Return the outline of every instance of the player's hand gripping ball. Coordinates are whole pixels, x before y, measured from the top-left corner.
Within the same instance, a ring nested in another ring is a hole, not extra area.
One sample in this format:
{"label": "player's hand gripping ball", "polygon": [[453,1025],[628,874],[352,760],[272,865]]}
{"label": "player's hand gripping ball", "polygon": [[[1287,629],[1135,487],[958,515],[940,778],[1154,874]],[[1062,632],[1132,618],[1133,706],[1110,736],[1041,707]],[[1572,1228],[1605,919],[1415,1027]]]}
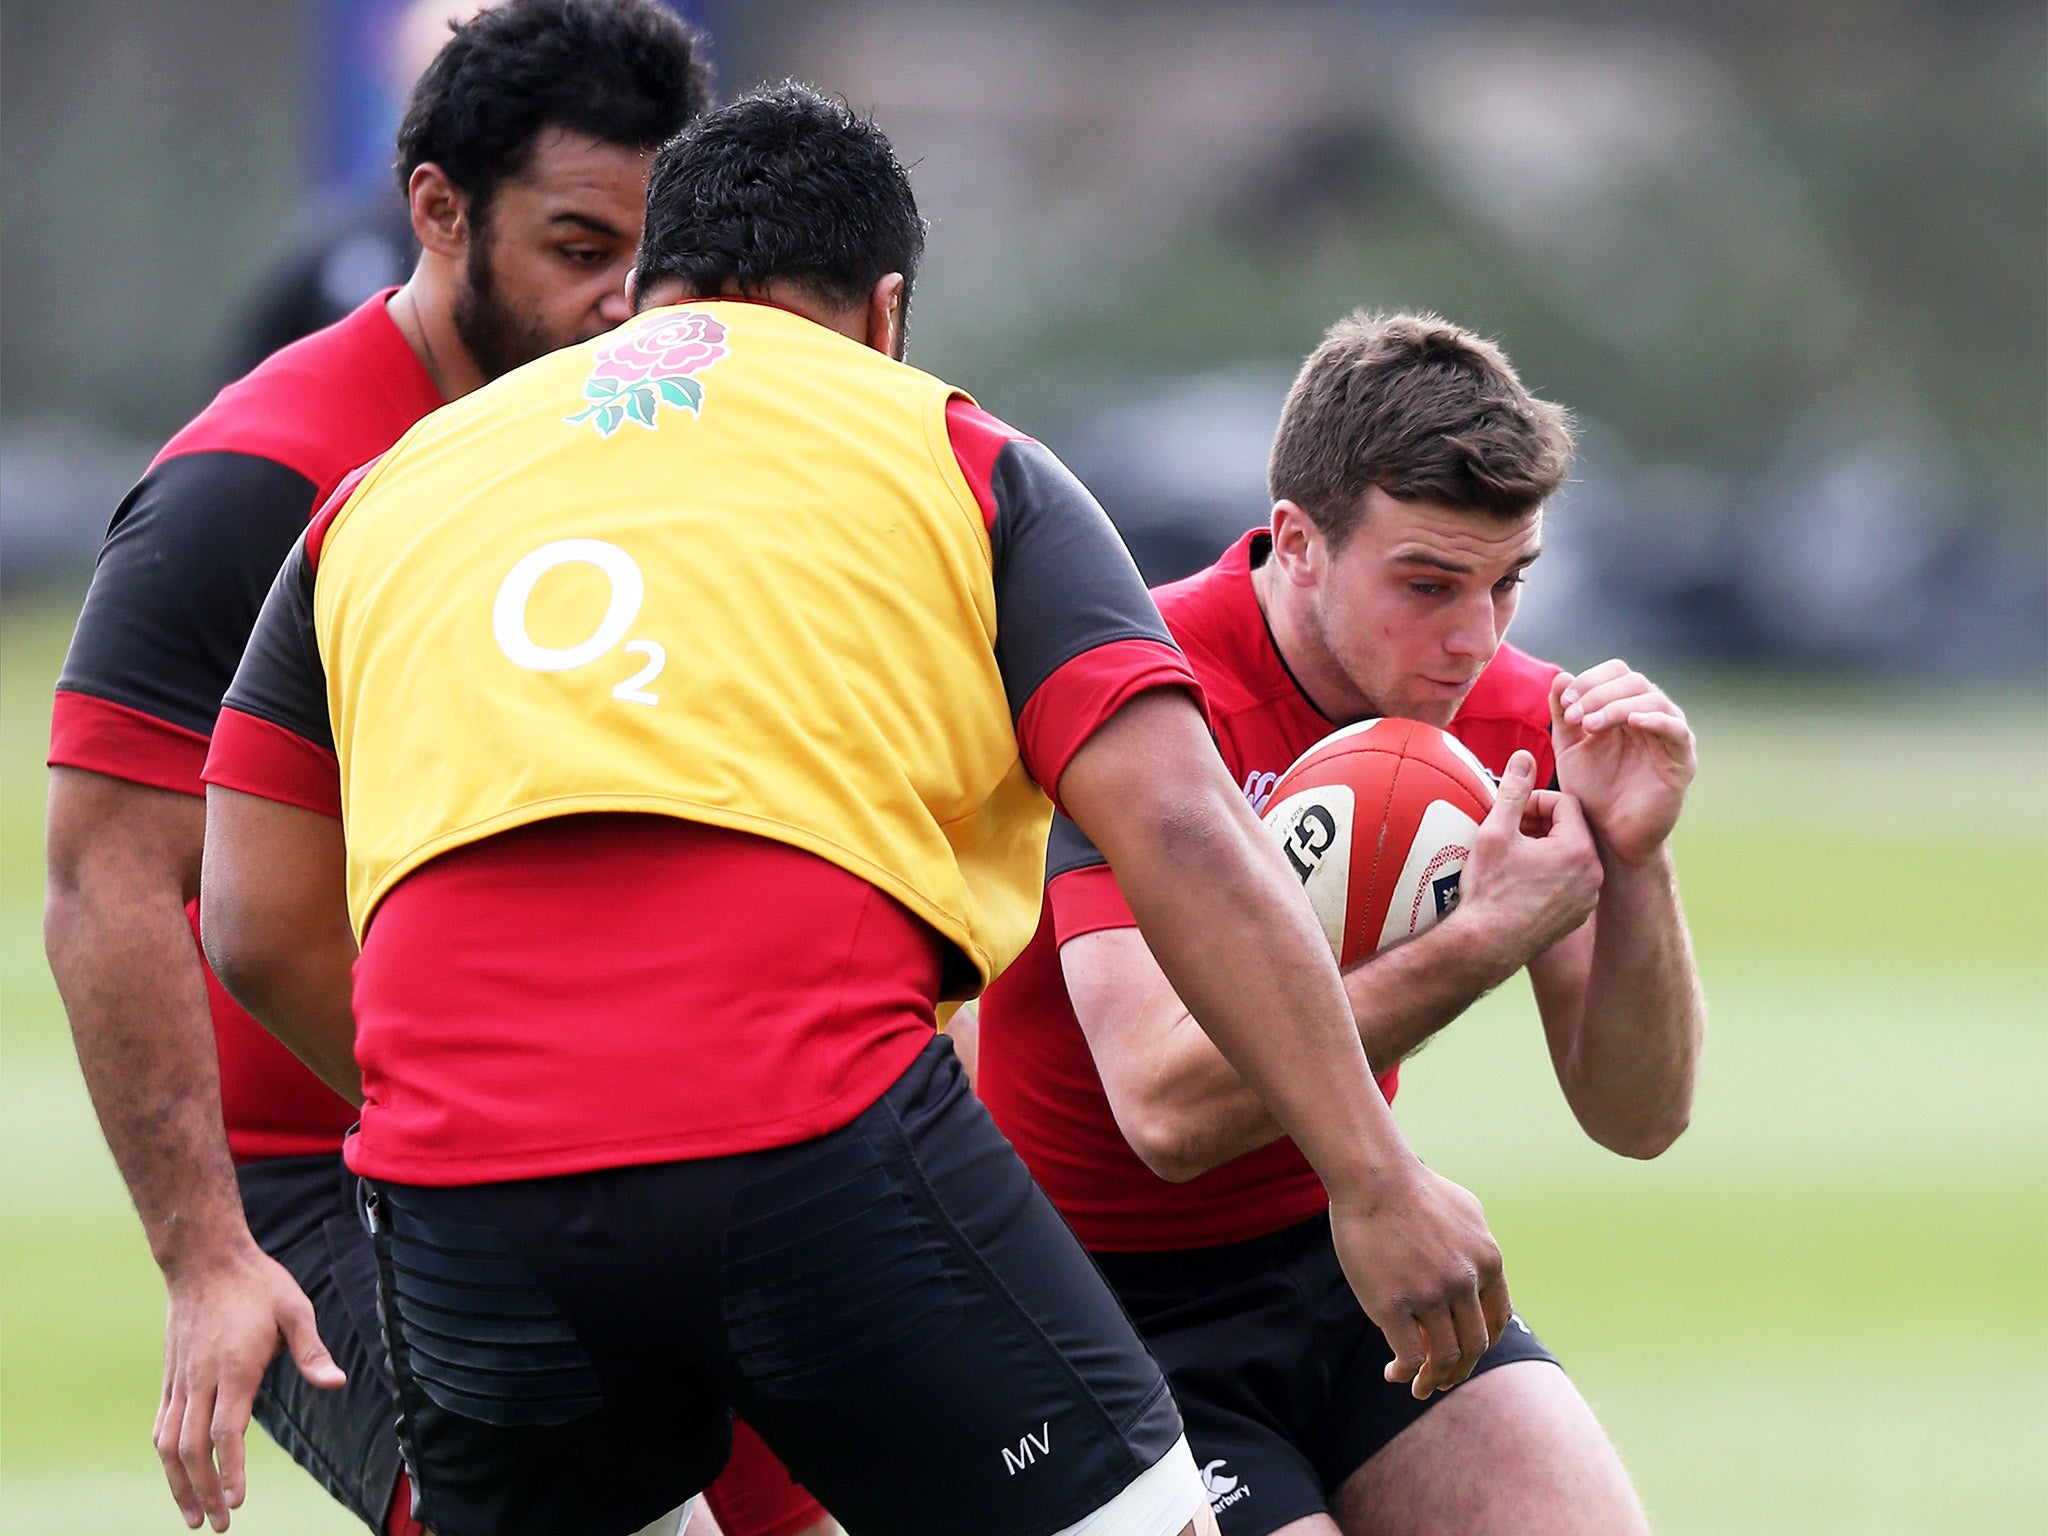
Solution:
{"label": "player's hand gripping ball", "polygon": [[1437,726],[1387,717],[1346,726],[1309,749],[1278,779],[1264,819],[1302,883],[1341,968],[1428,929],[1454,907],[1472,840],[1494,801],[1494,779],[1467,748]]}

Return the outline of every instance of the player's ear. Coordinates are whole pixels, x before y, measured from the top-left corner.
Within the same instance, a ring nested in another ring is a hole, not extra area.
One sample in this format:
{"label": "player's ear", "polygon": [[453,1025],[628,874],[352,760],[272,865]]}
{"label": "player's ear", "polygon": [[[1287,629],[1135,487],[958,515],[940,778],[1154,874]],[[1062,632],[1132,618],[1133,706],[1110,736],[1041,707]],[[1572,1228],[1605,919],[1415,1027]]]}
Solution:
{"label": "player's ear", "polygon": [[1271,558],[1283,576],[1295,585],[1313,585],[1320,565],[1322,533],[1302,507],[1292,500],[1282,499],[1274,504],[1271,524],[1272,550]]}
{"label": "player's ear", "polygon": [[412,228],[424,251],[450,259],[463,260],[467,255],[471,226],[468,195],[453,183],[439,166],[429,161],[416,167],[408,180],[407,191]]}
{"label": "player's ear", "polygon": [[889,273],[880,278],[869,296],[866,341],[870,347],[893,359],[901,360],[903,353],[903,298],[905,279],[901,273]]}

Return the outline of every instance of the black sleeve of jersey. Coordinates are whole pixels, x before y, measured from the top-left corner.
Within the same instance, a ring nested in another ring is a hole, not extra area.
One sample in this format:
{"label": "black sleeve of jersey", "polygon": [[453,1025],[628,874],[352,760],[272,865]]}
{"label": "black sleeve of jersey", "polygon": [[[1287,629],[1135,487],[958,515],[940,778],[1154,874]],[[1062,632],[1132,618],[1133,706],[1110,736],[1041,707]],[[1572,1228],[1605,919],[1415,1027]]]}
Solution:
{"label": "black sleeve of jersey", "polygon": [[1055,813],[1048,841],[1045,878],[1048,883],[1058,876],[1091,867],[1105,866],[1107,861],[1079,827],[1063,814]]}
{"label": "black sleeve of jersey", "polygon": [[990,531],[998,618],[996,656],[1014,719],[1020,716],[1035,690],[1062,665],[1085,652],[1117,640],[1140,639],[1174,645],[1133,561],[1106,514],[1081,482],[1046,448],[1031,440],[1014,440],[1002,448],[990,479],[997,510]]}
{"label": "black sleeve of jersey", "polygon": [[313,610],[314,570],[302,538],[294,547],[273,582],[223,704],[243,714],[262,719],[332,752],[334,748],[324,665],[318,649]]}
{"label": "black sleeve of jersey", "polygon": [[306,477],[272,460],[239,452],[207,451],[168,458],[148,471],[116,510],[57,687],[109,701],[208,736],[272,577],[308,524],[317,487]]}

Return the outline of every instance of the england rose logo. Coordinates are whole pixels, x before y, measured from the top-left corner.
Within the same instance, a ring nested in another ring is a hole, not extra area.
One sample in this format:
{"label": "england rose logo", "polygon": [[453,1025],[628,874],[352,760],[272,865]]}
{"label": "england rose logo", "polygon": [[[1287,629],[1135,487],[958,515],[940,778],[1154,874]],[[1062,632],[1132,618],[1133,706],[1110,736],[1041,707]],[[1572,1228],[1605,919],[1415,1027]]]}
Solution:
{"label": "england rose logo", "polygon": [[657,424],[657,413],[663,404],[700,414],[704,387],[694,376],[727,354],[725,326],[710,316],[694,311],[669,316],[618,333],[599,349],[582,389],[589,406],[564,420],[571,425],[588,422],[606,439],[629,419],[652,431]]}

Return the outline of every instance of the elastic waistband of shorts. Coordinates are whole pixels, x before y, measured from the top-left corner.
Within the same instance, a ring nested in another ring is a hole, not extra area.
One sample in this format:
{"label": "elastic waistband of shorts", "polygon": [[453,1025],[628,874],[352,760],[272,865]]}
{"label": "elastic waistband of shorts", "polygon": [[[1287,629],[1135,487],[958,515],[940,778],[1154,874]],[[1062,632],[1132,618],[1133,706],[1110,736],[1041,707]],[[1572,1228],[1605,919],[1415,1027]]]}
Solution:
{"label": "elastic waistband of shorts", "polygon": [[1254,1275],[1290,1261],[1331,1240],[1327,1211],[1302,1222],[1262,1236],[1217,1246],[1134,1252],[1091,1251],[1091,1257],[1114,1288],[1147,1288],[1195,1283],[1220,1284]]}
{"label": "elastic waistband of shorts", "polygon": [[329,1183],[345,1192],[353,1204],[356,1176],[345,1167],[340,1149],[328,1153],[272,1157],[242,1162],[236,1169],[237,1179],[246,1196],[260,1192],[314,1189]]}

